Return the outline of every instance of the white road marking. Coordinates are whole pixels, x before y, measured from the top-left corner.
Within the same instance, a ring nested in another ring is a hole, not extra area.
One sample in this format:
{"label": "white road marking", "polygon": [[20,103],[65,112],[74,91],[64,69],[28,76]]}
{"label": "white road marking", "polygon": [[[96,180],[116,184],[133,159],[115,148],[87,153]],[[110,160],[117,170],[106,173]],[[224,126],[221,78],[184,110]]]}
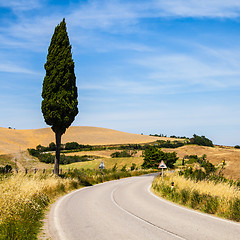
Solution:
{"label": "white road marking", "polygon": [[187,239],[183,238],[176,234],[162,228],[152,223],[151,222],[144,219],[130,212],[123,208],[115,201],[114,197],[114,193],[117,189],[116,187],[111,193],[111,199],[114,204],[120,209],[131,216],[153,227],[155,227],[166,233],[175,237],[179,239],[185,240]]}

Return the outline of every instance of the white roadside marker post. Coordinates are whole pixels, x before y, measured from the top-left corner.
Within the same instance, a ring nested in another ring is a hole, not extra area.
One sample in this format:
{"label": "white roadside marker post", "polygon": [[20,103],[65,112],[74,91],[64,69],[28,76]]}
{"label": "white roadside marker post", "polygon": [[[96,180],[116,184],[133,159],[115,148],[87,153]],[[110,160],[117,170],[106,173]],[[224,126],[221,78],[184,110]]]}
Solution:
{"label": "white roadside marker post", "polygon": [[101,169],[102,178],[102,182],[103,180],[103,174],[102,170],[105,169],[105,166],[103,161],[102,160],[99,166],[100,171]]}

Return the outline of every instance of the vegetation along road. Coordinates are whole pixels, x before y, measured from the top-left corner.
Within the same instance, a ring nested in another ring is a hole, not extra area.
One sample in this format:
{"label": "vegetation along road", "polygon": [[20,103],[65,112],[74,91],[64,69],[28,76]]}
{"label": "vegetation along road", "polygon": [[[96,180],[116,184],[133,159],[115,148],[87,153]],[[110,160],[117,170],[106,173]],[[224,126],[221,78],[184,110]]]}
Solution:
{"label": "vegetation along road", "polygon": [[214,240],[225,239],[238,240],[240,235],[240,224],[201,213],[173,204],[154,195],[151,191],[151,184],[155,174],[148,175],[117,180],[93,186],[81,189],[71,193],[59,199],[51,209],[48,221],[49,225],[49,230],[53,239],[67,240],[82,239],[106,240],[119,239],[143,240],[148,239],[165,239],[163,240],[177,239],[200,240],[205,239]]}

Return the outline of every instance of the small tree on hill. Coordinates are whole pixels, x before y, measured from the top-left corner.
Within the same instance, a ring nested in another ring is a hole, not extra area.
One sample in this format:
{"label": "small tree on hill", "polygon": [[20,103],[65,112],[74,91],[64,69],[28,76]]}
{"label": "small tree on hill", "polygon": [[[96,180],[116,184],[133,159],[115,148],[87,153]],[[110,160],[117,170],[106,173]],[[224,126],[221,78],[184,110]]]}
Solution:
{"label": "small tree on hill", "polygon": [[60,149],[61,147],[61,137],[74,120],[78,112],[77,104],[78,104],[77,98],[77,94],[76,79],[74,71],[74,63],[72,58],[71,47],[67,33],[65,19],[56,27],[54,33],[52,37],[50,45],[48,49],[47,61],[44,66],[46,71],[46,74],[43,82],[42,95],[43,100],[42,103],[42,112],[46,123],[50,125],[55,134],[56,140],[56,151],[55,160],[54,173],[58,175],[59,173]]}
{"label": "small tree on hill", "polygon": [[142,165],[142,167],[146,169],[149,168],[157,169],[162,159],[164,161],[168,168],[173,168],[178,158],[175,152],[171,153],[166,153],[155,147],[151,146],[147,148],[144,153],[144,161]]}

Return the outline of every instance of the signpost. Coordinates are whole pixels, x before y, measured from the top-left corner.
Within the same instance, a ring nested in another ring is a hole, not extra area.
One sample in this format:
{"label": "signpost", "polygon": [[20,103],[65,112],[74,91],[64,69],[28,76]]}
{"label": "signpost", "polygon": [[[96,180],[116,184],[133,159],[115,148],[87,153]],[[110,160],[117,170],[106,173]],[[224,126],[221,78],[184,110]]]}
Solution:
{"label": "signpost", "polygon": [[158,169],[159,168],[161,168],[162,170],[162,182],[163,180],[163,169],[164,169],[168,168],[167,167],[163,160],[160,162]]}
{"label": "signpost", "polygon": [[102,160],[99,166],[100,171],[101,169],[101,174],[102,172],[102,170],[105,169],[105,166],[103,161]]}

